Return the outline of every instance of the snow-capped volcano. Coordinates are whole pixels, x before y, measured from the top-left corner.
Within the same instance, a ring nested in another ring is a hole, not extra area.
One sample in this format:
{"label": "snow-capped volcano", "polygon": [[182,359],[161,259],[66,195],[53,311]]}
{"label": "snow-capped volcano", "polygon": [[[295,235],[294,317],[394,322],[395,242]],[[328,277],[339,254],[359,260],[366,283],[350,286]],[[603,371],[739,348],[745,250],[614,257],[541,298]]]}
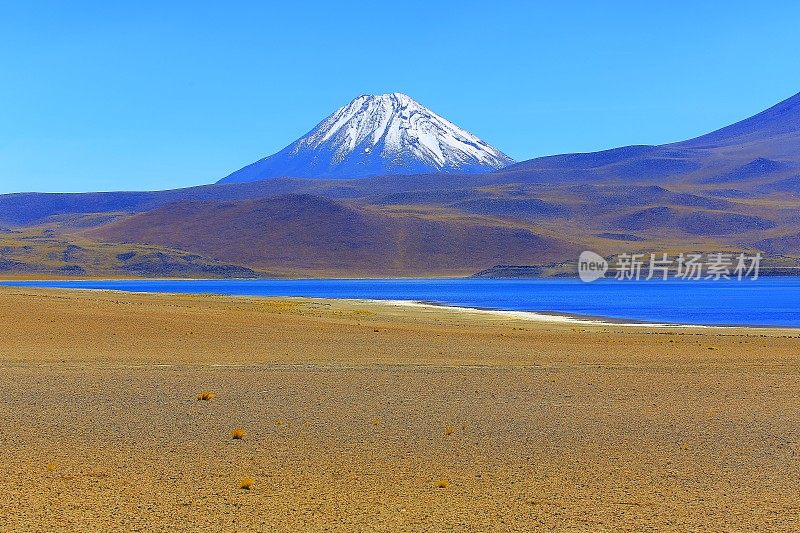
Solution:
{"label": "snow-capped volcano", "polygon": [[361,95],[328,117],[307,134],[277,153],[260,160],[224,178],[221,182],[245,182],[280,176],[291,177],[348,178],[380,175],[415,174],[439,172],[454,173],[471,173],[492,171],[504,167],[513,162],[508,156],[428,109],[404,94],[392,93],[381,95]]}

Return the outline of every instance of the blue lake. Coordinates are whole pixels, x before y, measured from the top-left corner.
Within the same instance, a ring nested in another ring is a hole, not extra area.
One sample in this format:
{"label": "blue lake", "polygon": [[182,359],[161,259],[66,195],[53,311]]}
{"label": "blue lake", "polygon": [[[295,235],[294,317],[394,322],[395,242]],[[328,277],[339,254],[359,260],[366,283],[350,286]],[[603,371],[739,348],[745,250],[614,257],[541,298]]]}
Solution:
{"label": "blue lake", "polygon": [[424,301],[446,305],[489,309],[549,312],[651,322],[685,324],[783,326],[800,327],[800,278],[775,277],[743,281],[625,281],[603,280],[587,284],[576,280],[387,279],[342,280],[338,279],[290,280],[178,280],[48,281],[2,282],[3,285],[83,289],[103,289],[135,292],[216,294],[254,296],[301,296],[310,297]]}

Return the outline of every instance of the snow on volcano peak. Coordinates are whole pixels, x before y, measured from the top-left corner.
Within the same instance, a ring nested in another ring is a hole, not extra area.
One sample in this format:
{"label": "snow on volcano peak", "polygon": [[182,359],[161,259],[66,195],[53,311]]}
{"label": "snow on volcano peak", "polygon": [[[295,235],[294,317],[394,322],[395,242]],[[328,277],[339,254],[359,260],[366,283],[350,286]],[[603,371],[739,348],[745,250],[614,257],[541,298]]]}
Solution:
{"label": "snow on volcano peak", "polygon": [[253,181],[278,176],[335,178],[349,178],[379,175],[436,173],[468,173],[487,172],[501,168],[513,162],[508,156],[428,109],[401,92],[379,95],[361,95],[329,116],[307,134],[276,154],[265,158],[230,175],[223,182]]}

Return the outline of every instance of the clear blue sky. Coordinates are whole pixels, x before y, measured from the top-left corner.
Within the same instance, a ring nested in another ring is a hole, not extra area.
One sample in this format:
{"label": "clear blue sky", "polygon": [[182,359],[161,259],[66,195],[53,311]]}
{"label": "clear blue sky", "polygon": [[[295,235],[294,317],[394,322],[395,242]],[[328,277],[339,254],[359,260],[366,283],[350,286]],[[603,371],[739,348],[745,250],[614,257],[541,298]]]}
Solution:
{"label": "clear blue sky", "polygon": [[404,92],[519,160],[547,154],[604,149],[627,144],[662,143],[695,136],[750,115],[800,91],[800,2],[659,2],[462,2],[328,2],[275,5],[271,2],[85,1],[0,1],[0,191],[73,191],[169,188],[213,182],[244,165],[284,147],[355,96],[365,93]]}

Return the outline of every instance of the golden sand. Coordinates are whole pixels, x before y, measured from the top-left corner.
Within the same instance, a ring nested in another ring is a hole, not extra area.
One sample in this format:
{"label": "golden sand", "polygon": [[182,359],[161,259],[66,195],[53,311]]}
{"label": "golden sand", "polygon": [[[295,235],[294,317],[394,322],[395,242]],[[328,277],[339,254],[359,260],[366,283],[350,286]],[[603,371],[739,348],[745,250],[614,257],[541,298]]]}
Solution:
{"label": "golden sand", "polygon": [[[800,519],[800,333],[791,330],[633,327],[533,321],[513,316],[364,302],[155,295],[0,288],[0,531],[314,531],[753,530],[798,530]],[[243,428],[246,438],[231,439],[233,428]],[[213,392],[211,400],[197,401],[202,391]]]}

